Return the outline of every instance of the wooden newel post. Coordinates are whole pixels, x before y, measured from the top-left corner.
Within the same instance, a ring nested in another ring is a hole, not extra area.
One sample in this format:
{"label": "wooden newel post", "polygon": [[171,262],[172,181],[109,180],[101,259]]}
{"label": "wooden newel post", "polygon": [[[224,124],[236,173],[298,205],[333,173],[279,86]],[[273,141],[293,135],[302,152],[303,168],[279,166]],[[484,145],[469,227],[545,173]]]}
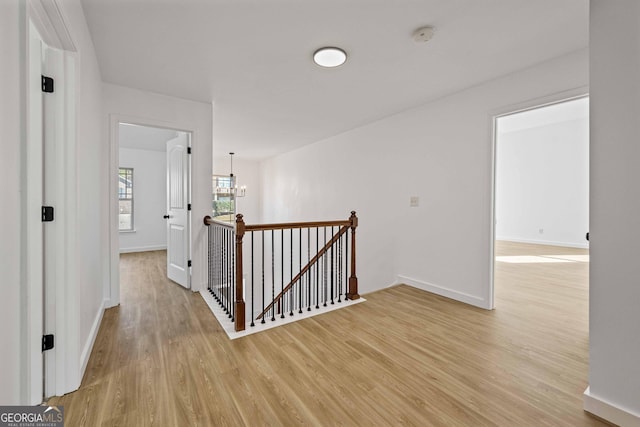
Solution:
{"label": "wooden newel post", "polygon": [[236,275],[235,292],[236,296],[235,301],[235,331],[245,331],[245,303],[243,297],[243,237],[245,233],[245,225],[242,214],[237,214],[236,217]]}
{"label": "wooden newel post", "polygon": [[348,289],[347,298],[351,300],[355,300],[359,298],[358,289],[358,280],[356,274],[356,230],[358,223],[358,219],[355,211],[352,211],[349,219],[351,223],[350,227],[351,229],[351,267],[349,280],[348,285]]}

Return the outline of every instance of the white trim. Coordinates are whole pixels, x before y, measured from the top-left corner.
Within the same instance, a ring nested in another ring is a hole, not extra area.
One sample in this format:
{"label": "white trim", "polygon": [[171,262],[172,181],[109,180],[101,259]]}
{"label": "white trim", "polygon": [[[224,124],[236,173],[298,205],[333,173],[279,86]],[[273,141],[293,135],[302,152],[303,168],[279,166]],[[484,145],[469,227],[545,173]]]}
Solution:
{"label": "white trim", "polygon": [[400,275],[397,275],[397,284],[404,284],[442,296],[462,302],[481,308],[490,310],[491,306],[486,299],[473,295],[430,283],[415,279]]}
{"label": "white trim", "polygon": [[47,1],[41,0],[31,0],[29,3],[29,13],[34,23],[44,42],[51,47],[71,52],[76,52],[77,50],[68,29],[62,12],[58,4],[58,0],[51,0]]}
{"label": "white trim", "polygon": [[497,118],[514,114],[530,110],[534,110],[540,108],[579,99],[589,96],[589,89],[587,85],[536,98],[526,101],[509,105],[492,110],[490,113],[490,118]]}
{"label": "white trim", "polygon": [[83,348],[80,359],[80,379],[84,376],[85,371],[100,327],[105,310],[106,300],[103,300],[90,330],[88,338]]}
{"label": "white trim", "polygon": [[531,239],[526,239],[514,237],[502,236],[496,236],[494,240],[522,243],[527,243],[543,245],[564,247],[579,248],[586,249],[590,248],[588,244],[578,244],[570,242],[564,242],[543,240]]}
{"label": "white trim", "polygon": [[607,421],[623,427],[640,427],[640,414],[633,413],[632,411],[625,409],[592,394],[589,385],[583,394],[583,406],[584,410],[594,415]]}
{"label": "white trim", "polygon": [[493,116],[491,119],[491,168],[492,172],[490,178],[490,218],[489,231],[490,235],[489,242],[489,257],[488,261],[490,266],[489,271],[489,284],[486,290],[488,309],[495,310],[495,294],[494,290],[495,272],[495,245],[496,221],[495,217],[496,203],[496,178],[497,156],[497,146],[496,142],[497,138],[497,117]]}
{"label": "white trim", "polygon": [[249,321],[246,323],[244,331],[236,332],[234,323],[221,306],[219,302],[216,301],[208,290],[204,289],[199,292],[201,296],[209,307],[218,322],[227,335],[229,339],[233,340],[242,337],[291,323],[308,318],[323,314],[357,304],[365,302],[365,298],[361,297],[355,300],[350,300],[344,299],[342,302],[328,305],[326,307],[322,306],[318,309],[313,309],[310,311],[304,311],[293,316],[287,316],[283,319],[279,317],[274,321],[267,320],[264,324],[256,321],[252,328]]}
{"label": "white trim", "polygon": [[166,244],[164,245],[155,245],[138,247],[122,248],[119,251],[119,253],[129,253],[144,252],[151,251],[164,250],[168,249]]}
{"label": "white trim", "polygon": [[[24,340],[24,358],[27,362],[21,376],[21,401],[25,404],[34,405],[42,402],[43,394],[43,354],[41,350],[44,306],[43,295],[44,274],[43,269],[43,230],[40,212],[43,200],[43,127],[42,100],[40,82],[42,71],[42,53],[43,45],[41,37],[28,15],[25,19],[27,29],[24,35],[26,46],[26,63],[28,79],[25,79],[26,109],[25,175],[26,185],[25,206],[25,272],[25,287],[23,299],[25,315],[22,319],[24,326],[22,335]],[[20,1],[21,10],[25,3]]]}

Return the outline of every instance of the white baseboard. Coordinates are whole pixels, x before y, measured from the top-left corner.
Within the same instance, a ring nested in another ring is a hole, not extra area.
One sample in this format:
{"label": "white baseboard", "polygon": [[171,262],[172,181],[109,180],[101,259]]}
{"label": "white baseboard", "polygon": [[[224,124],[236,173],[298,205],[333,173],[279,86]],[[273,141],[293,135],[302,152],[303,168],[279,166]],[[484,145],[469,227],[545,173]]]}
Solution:
{"label": "white baseboard", "polygon": [[143,252],[161,250],[166,250],[167,248],[166,244],[164,245],[156,245],[139,247],[121,248],[120,248],[119,252],[122,253],[128,253]]}
{"label": "white baseboard", "polygon": [[484,309],[491,309],[484,298],[479,297],[440,286],[415,279],[400,275],[397,275],[397,282],[406,284],[416,288],[420,289],[442,296],[469,304]]}
{"label": "white baseboard", "polygon": [[93,346],[95,342],[99,328],[101,324],[105,309],[106,301],[104,299],[97,313],[89,333],[89,336],[85,344],[81,354],[81,365],[80,378],[83,378]]}
{"label": "white baseboard", "polygon": [[584,410],[598,417],[622,427],[640,427],[640,414],[635,414],[603,399],[593,395],[590,391],[590,386],[584,391],[583,406]]}
{"label": "white baseboard", "polygon": [[544,245],[552,246],[567,247],[587,249],[589,248],[588,242],[583,243],[567,242],[563,242],[547,240],[539,239],[526,239],[514,237],[496,236],[496,240],[503,241],[507,241],[520,243],[524,243]]}

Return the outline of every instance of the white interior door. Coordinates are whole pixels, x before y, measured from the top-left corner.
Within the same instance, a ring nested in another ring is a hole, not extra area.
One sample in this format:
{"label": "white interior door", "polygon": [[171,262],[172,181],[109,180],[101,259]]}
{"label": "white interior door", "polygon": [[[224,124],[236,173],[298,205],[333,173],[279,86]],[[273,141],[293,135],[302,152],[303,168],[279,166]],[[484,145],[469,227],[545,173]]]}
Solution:
{"label": "white interior door", "polygon": [[189,135],[181,131],[177,137],[167,142],[167,211],[165,217],[167,221],[167,272],[168,278],[186,288],[190,288],[189,278],[190,274],[188,263],[190,255],[189,240],[189,172],[188,151]]}

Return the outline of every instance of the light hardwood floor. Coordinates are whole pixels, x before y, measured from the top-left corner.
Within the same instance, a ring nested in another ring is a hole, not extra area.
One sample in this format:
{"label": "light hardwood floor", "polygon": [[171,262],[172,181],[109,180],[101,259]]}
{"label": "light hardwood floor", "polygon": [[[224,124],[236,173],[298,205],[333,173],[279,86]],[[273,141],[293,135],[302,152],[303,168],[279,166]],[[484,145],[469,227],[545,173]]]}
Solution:
{"label": "light hardwood floor", "polygon": [[[64,406],[67,426],[146,426],[336,425],[357,426],[398,425],[499,426],[585,426],[602,424],[582,411],[582,394],[587,385],[587,263],[571,263],[538,265],[497,263],[496,311],[486,311],[402,285],[369,294],[364,303],[232,341],[228,340],[201,297],[166,280],[164,251],[121,256],[122,304],[106,311],[80,390],[49,402]],[[524,248],[498,245],[498,254],[512,253]]]}

